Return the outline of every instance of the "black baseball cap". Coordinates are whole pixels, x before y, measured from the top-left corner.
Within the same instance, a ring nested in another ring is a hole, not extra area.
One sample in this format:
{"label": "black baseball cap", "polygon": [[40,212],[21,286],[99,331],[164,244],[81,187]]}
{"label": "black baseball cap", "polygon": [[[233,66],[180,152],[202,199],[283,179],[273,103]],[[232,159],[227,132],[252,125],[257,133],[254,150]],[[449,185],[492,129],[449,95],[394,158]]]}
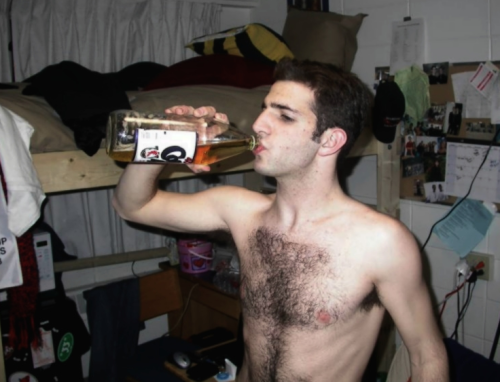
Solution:
{"label": "black baseball cap", "polygon": [[396,129],[404,115],[405,111],[405,97],[397,84],[393,81],[384,80],[379,83],[374,100],[374,105],[372,119],[374,136],[381,142],[386,143],[393,143],[396,133]]}

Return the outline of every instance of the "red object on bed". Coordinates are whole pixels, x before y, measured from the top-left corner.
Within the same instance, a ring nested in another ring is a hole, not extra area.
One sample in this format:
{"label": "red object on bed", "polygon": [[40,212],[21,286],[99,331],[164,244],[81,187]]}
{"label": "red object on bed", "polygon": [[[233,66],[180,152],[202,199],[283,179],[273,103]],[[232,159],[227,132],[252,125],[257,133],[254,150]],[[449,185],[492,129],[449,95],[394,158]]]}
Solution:
{"label": "red object on bed", "polygon": [[274,65],[269,65],[246,58],[233,55],[209,55],[205,56],[199,56],[179,62],[165,69],[147,85],[143,89],[144,91],[179,86],[205,84],[233,86],[244,88],[252,88],[264,85],[269,85],[273,83],[273,79]]}

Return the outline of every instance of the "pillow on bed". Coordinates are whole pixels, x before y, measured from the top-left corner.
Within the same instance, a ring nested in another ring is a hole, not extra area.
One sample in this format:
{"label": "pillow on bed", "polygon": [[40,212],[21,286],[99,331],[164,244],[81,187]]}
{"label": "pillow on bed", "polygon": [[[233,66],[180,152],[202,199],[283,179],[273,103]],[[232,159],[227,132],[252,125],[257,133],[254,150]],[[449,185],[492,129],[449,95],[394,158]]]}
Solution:
{"label": "pillow on bed", "polygon": [[301,59],[307,59],[330,63],[342,67],[347,70],[351,70],[354,59],[357,49],[357,34],[366,15],[360,14],[353,16],[342,15],[332,12],[306,11],[290,8],[287,15],[282,36],[285,40],[296,58]]}
{"label": "pillow on bed", "polygon": [[209,56],[199,56],[179,62],[165,69],[147,85],[143,90],[148,90],[187,85],[208,84],[234,86],[244,88],[253,88],[258,86],[272,84],[273,78],[274,65],[264,64],[260,62],[232,55],[211,55]]}
{"label": "pillow on bed", "polygon": [[191,49],[201,55],[210,55],[217,54],[241,56],[266,63],[276,63],[285,57],[294,57],[292,53],[282,37],[277,33],[271,29],[261,24],[252,23],[236,28],[229,29],[215,34],[207,35],[193,39],[186,47]]}

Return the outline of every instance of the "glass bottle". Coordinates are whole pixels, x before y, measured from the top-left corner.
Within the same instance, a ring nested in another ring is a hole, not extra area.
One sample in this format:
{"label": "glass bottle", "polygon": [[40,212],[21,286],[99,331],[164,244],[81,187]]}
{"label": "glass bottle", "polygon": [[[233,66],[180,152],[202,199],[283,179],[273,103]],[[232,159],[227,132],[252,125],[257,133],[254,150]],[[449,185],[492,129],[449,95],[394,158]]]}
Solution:
{"label": "glass bottle", "polygon": [[130,162],[163,163],[183,164],[181,163],[208,165],[253,149],[256,145],[256,138],[237,129],[228,124],[215,120],[211,118],[172,114],[150,113],[128,110],[118,110],[110,113],[107,126],[106,137],[106,152],[115,161]]}

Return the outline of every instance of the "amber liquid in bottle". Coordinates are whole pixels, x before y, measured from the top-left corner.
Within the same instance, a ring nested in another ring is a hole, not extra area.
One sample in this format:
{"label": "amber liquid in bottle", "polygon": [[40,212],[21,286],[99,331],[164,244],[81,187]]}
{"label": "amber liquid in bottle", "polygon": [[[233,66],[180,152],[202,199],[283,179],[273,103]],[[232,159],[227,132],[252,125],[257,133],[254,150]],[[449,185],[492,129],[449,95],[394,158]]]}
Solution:
{"label": "amber liquid in bottle", "polygon": [[[192,164],[210,165],[214,163],[237,155],[254,148],[255,144],[254,139],[243,139],[245,140],[229,141],[198,145],[196,151]],[[112,150],[107,154],[114,160],[122,162],[133,162],[135,155],[135,150],[128,151],[114,152]]]}

